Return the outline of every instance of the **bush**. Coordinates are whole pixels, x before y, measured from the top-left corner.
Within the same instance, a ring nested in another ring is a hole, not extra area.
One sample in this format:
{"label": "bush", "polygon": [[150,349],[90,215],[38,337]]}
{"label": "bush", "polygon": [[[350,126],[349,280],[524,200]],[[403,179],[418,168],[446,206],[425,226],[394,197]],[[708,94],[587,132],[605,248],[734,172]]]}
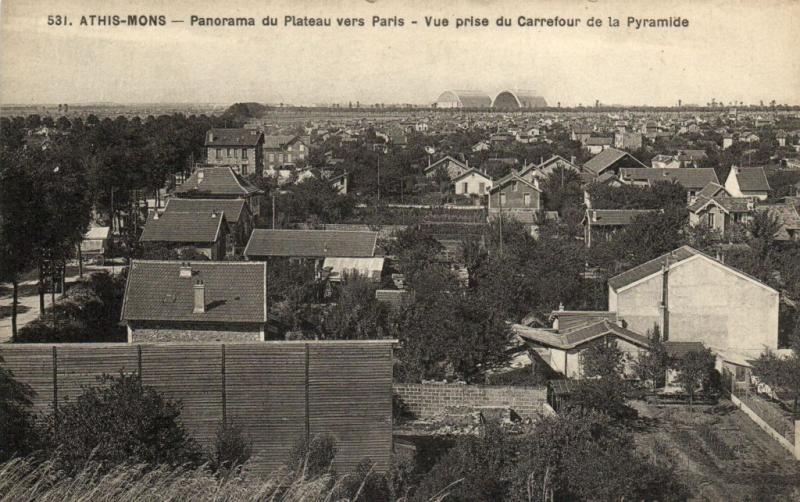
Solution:
{"label": "bush", "polygon": [[604,378],[595,380],[583,380],[579,381],[569,396],[566,405],[571,408],[577,408],[588,411],[592,410],[607,414],[611,419],[622,421],[636,419],[638,415],[637,411],[626,404],[626,392],[629,385],[624,380],[612,378]]}
{"label": "bush", "polygon": [[73,402],[67,401],[59,407],[57,416],[51,413],[43,422],[43,443],[48,452],[61,468],[70,473],[78,472],[91,460],[102,464],[103,469],[126,463],[140,463],[152,466],[163,464],[175,466],[184,464],[198,465],[203,459],[200,449],[180,422],[180,405],[165,398],[153,388],[142,384],[138,376],[121,374],[117,377],[103,375],[95,387],[85,387],[82,394]]}
{"label": "bush", "polygon": [[251,457],[252,451],[250,442],[245,439],[242,429],[234,424],[223,424],[218,427],[216,435],[214,451],[211,461],[211,466],[215,471],[226,470],[232,470],[245,464]]}
{"label": "bush", "polygon": [[296,479],[308,480],[317,478],[325,474],[334,474],[332,466],[337,450],[336,440],[334,436],[328,433],[313,436],[308,442],[305,437],[298,440],[291,451],[287,463],[287,467]]}
{"label": "bush", "polygon": [[410,410],[408,406],[402,398],[402,397],[395,393],[394,392],[392,398],[393,417],[393,421],[395,425],[399,424],[406,420],[411,420],[415,418],[414,414]]}

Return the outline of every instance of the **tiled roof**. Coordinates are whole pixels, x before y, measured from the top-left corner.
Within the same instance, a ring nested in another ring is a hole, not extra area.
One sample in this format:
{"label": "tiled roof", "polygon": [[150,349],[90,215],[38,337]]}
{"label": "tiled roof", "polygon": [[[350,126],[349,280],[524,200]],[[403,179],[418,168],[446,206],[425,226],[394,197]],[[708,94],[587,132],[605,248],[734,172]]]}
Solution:
{"label": "tiled roof", "polygon": [[424,169],[424,172],[428,172],[432,170],[439,169],[440,165],[444,165],[451,162],[455,164],[464,169],[468,169],[466,165],[462,162],[461,162],[454,158],[448,155],[442,158],[431,164]]}
{"label": "tiled roof", "polygon": [[594,339],[608,335],[614,335],[627,340],[637,345],[645,347],[649,346],[649,340],[644,336],[622,327],[613,322],[604,319],[564,334],[559,334],[552,330],[528,327],[520,324],[512,324],[512,331],[522,339],[535,342],[544,345],[564,350],[574,348]]}
{"label": "tiled roof", "polygon": [[588,146],[600,146],[609,145],[613,143],[613,138],[607,137],[591,137],[586,139],[585,144]]}
{"label": "tiled roof", "polygon": [[667,262],[674,263],[682,261],[701,253],[689,246],[683,246],[679,248],[640,265],[632,268],[608,280],[609,287],[616,290],[660,271]]}
{"label": "tiled roof", "polygon": [[[266,302],[266,264],[262,262],[190,262],[191,277],[180,277],[181,261],[151,261],[133,260],[130,266],[121,317],[124,321],[139,320],[211,322],[237,322],[260,323],[266,322],[267,315]],[[201,279],[205,289],[205,313],[193,313],[194,284]]]}
{"label": "tiled roof", "polygon": [[375,292],[376,300],[388,304],[389,308],[393,310],[399,310],[405,306],[413,303],[415,296],[413,290],[400,290],[380,289]]}
{"label": "tiled roof", "polygon": [[620,178],[624,181],[633,181],[653,183],[660,181],[676,181],[681,184],[684,188],[698,190],[702,189],[711,182],[719,183],[719,180],[714,169],[710,168],[620,168]]}
{"label": "tiled roof", "polygon": [[283,257],[372,257],[375,253],[378,232],[315,230],[289,230],[255,229],[252,233],[244,252],[245,256],[252,257],[266,257],[270,256]]}
{"label": "tiled roof", "polygon": [[263,134],[253,129],[232,129],[211,129],[206,133],[205,144],[206,147],[218,147],[239,146],[256,147]]}
{"label": "tiled roof", "polygon": [[201,213],[193,212],[174,212],[165,213],[159,217],[151,216],[146,223],[140,238],[140,242],[164,242],[187,243],[211,243],[217,240],[222,225],[225,220],[224,213],[217,213],[205,212]]}
{"label": "tiled roof", "polygon": [[740,190],[747,192],[750,191],[762,192],[771,190],[763,167],[736,167],[736,176]]}
{"label": "tiled roof", "polygon": [[263,192],[238,175],[228,166],[217,166],[213,167],[198,167],[187,180],[175,189],[176,195],[190,195],[195,196],[210,195],[234,197],[244,197],[249,195]]}
{"label": "tiled roof", "polygon": [[280,149],[284,147],[291,142],[296,139],[302,139],[297,136],[293,135],[265,135],[264,138],[264,149]]}
{"label": "tiled roof", "polygon": [[593,175],[596,176],[600,174],[605,170],[624,157],[628,157],[635,160],[638,163],[643,166],[643,164],[626,152],[612,148],[608,148],[599,153],[583,165],[584,169]]}
{"label": "tiled roof", "polygon": [[245,199],[199,199],[177,198],[169,198],[164,211],[165,214],[173,212],[189,212],[206,213],[210,214],[213,211],[220,212],[224,212],[226,220],[230,223],[237,223],[245,206]]}
{"label": "tiled roof", "polygon": [[726,211],[730,214],[734,212],[739,213],[751,211],[753,210],[752,202],[749,198],[739,197],[722,196],[710,197],[698,196],[694,203],[689,207],[689,211],[696,212],[708,205],[711,201],[715,202]]}
{"label": "tiled roof", "polygon": [[636,217],[657,211],[647,209],[643,210],[627,209],[587,209],[583,222],[588,221],[591,226],[622,226],[631,224]]}
{"label": "tiled roof", "polygon": [[489,181],[492,181],[492,178],[486,173],[481,171],[476,168],[470,168],[469,170],[456,177],[452,179],[452,182],[457,182],[461,179],[470,175],[474,174],[482,177]]}
{"label": "tiled roof", "polygon": [[678,151],[678,159],[681,160],[694,160],[692,161],[702,160],[707,158],[707,154],[705,150],[691,149],[683,149]]}
{"label": "tiled roof", "polygon": [[781,227],[776,239],[781,240],[790,240],[791,236],[789,235],[788,230],[792,230],[796,231],[800,230],[800,213],[799,215],[797,209],[790,201],[782,204],[774,204],[758,206],[758,210],[766,210],[777,216],[781,224]]}
{"label": "tiled roof", "polygon": [[716,182],[709,182],[698,194],[698,198],[701,197],[711,198],[721,194],[728,195],[727,191],[725,189],[722,185]]}
{"label": "tiled roof", "polygon": [[617,317],[615,312],[601,311],[553,311],[550,316],[551,319],[558,318],[558,332],[563,333],[571,331],[593,324],[602,320],[607,319],[612,322],[616,322]]}

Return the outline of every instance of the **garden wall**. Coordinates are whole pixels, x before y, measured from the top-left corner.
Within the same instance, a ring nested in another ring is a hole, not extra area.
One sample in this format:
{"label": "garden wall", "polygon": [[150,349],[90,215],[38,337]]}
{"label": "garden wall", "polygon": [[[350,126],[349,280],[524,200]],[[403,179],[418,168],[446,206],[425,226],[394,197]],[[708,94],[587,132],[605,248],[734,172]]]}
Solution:
{"label": "garden wall", "polygon": [[280,342],[215,344],[210,343],[133,345],[125,344],[38,344],[0,345],[0,363],[13,372],[15,379],[30,386],[35,393],[34,411],[48,412],[81,393],[81,386],[94,385],[101,374],[138,373],[145,384],[182,403],[182,420],[194,437],[205,446],[212,446],[217,427],[225,420],[240,425],[250,439],[256,468],[267,473],[281,467],[298,438],[325,432],[333,433],[338,438],[338,452],[334,465],[339,472],[351,472],[362,458],[369,457],[381,471],[389,466],[392,441],[392,341],[312,342]]}
{"label": "garden wall", "polygon": [[477,409],[488,407],[498,407],[509,408],[523,418],[532,418],[543,411],[543,407],[546,403],[546,387],[494,386],[453,384],[424,383],[426,384],[395,384],[393,388],[395,394],[401,398],[411,412],[418,418],[422,419],[440,416],[446,412],[447,408],[458,407],[465,407]]}

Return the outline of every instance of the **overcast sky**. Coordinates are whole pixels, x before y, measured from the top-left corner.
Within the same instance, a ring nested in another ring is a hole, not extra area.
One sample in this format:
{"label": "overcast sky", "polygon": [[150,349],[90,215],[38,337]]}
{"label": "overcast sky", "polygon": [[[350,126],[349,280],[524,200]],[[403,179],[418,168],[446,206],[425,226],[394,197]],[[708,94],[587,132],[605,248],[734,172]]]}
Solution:
{"label": "overcast sky", "polygon": [[[353,101],[431,103],[445,89],[480,89],[492,96],[506,88],[533,89],[553,104],[573,105],[584,103],[672,105],[678,102],[705,104],[713,97],[725,101],[800,103],[800,1],[662,1],[658,2],[553,0],[520,2],[482,0],[436,1],[239,1],[227,6],[222,1],[2,0],[0,44],[0,102],[7,104],[111,102],[230,102],[245,101],[304,104]],[[369,26],[373,15],[404,17],[404,28],[292,28],[282,26],[284,15],[335,17],[365,17]],[[165,27],[80,27],[80,15],[92,15],[165,14],[168,23]],[[689,28],[625,29],[626,16],[649,17],[681,16],[689,19]],[[425,28],[425,15],[448,17],[452,23],[457,16],[489,17],[492,28]],[[190,16],[249,16],[260,26],[245,28],[188,26]],[[533,17],[582,17],[580,28],[526,28],[515,26],[518,15]],[[47,26],[47,15],[66,15],[72,26]],[[511,28],[493,27],[496,17],[503,15],[514,20]],[[584,25],[591,15],[603,19],[604,27],[590,29]],[[264,16],[277,16],[279,27],[260,27]],[[608,16],[622,18],[622,28],[608,29]]]}

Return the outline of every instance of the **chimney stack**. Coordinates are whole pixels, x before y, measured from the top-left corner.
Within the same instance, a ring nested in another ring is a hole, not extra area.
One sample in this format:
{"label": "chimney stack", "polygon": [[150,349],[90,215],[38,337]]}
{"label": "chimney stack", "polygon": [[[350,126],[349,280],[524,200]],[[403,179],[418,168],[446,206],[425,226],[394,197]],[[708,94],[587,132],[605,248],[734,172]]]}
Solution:
{"label": "chimney stack", "polygon": [[189,263],[187,262],[182,262],[180,267],[179,270],[179,277],[182,278],[191,278],[192,276],[192,269]]}
{"label": "chimney stack", "polygon": [[204,284],[202,280],[198,280],[193,286],[194,294],[193,313],[205,313],[205,291]]}

